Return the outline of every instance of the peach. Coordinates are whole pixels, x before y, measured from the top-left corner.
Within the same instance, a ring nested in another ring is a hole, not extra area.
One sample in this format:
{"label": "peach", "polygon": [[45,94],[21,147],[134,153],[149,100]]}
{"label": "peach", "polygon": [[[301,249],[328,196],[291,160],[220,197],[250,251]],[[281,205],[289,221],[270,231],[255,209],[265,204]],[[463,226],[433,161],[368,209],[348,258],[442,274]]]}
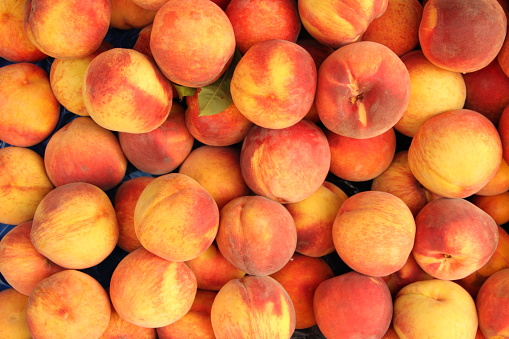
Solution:
{"label": "peach", "polygon": [[419,28],[419,39],[422,50],[428,60],[439,67],[455,72],[466,73],[472,72],[482,69],[495,59],[503,44],[507,28],[507,21],[504,11],[497,0],[464,1],[460,0],[429,0],[424,7],[422,19]]}
{"label": "peach", "polygon": [[287,264],[280,270],[270,275],[273,278],[280,283],[289,295],[293,303],[296,315],[296,329],[304,329],[316,325],[316,320],[314,314],[313,301],[316,288],[324,281],[334,276],[332,270],[323,258],[314,258],[295,253]]}
{"label": "peach", "polygon": [[389,275],[381,278],[386,282],[393,297],[398,293],[400,289],[409,284],[418,281],[424,280],[435,279],[423,270],[418,264],[415,259],[413,255],[409,255],[408,259],[401,269]]}
{"label": "peach", "polygon": [[[501,68],[506,75],[509,76],[509,35],[508,37],[507,33],[503,44],[497,56],[497,61],[498,61]],[[506,11],[506,15],[507,17],[507,13]]]}
{"label": "peach", "polygon": [[198,289],[214,291],[218,291],[229,281],[233,279],[239,279],[245,276],[246,273],[237,268],[226,259],[213,242],[207,250],[197,257],[189,261],[185,262],[195,275]]}
{"label": "peach", "polygon": [[475,205],[491,216],[497,225],[502,225],[509,222],[509,190],[504,192],[496,195],[489,196],[475,195],[471,196],[470,201]]}
{"label": "peach", "polygon": [[374,191],[381,191],[393,194],[402,200],[408,206],[415,217],[422,208],[430,201],[438,198],[439,196],[431,192],[420,184],[411,171],[408,162],[408,150],[402,150],[395,154],[392,162],[386,170],[372,180],[370,189]]}
{"label": "peach", "polygon": [[28,296],[22,294],[12,288],[10,288],[0,291],[0,337],[7,339],[20,339],[31,338],[28,326],[26,312],[28,301]]}
{"label": "peach", "polygon": [[293,217],[297,233],[297,241],[296,252],[312,257],[322,257],[335,251],[332,235],[332,231],[334,220],[341,205],[348,197],[345,192],[335,185],[329,182],[324,182],[312,195],[301,201],[284,205]]}
{"label": "peach", "polygon": [[112,304],[122,319],[139,326],[153,328],[166,326],[182,318],[190,309],[197,291],[196,278],[190,269],[183,263],[166,260],[149,252],[143,248],[139,248],[123,258],[113,272],[110,283],[110,296]]}
{"label": "peach", "polygon": [[420,50],[416,50],[403,55],[401,58],[409,73],[410,77],[410,97],[407,108],[400,120],[395,124],[394,128],[399,132],[409,137],[413,137],[422,124],[430,118],[446,111],[464,108],[466,97],[466,88],[465,81],[461,73],[446,70],[435,65],[428,60]]}
{"label": "peach", "polygon": [[423,5],[417,0],[388,0],[388,5],[386,11],[379,17],[373,20],[362,35],[362,40],[367,41],[371,41],[380,43],[390,48],[396,55],[400,56],[416,48],[419,42],[418,32],[423,10]]}
{"label": "peach", "polygon": [[330,131],[326,132],[327,139],[331,150],[331,159],[330,172],[335,175],[345,180],[358,182],[371,180],[379,175],[389,167],[393,159],[396,148],[396,137],[393,127],[388,130],[374,137],[362,139],[358,139],[340,135]]}
{"label": "peach", "polygon": [[[372,276],[385,276],[395,272],[402,268],[406,262],[414,244],[416,228],[413,215],[407,205],[399,198],[389,193],[377,191],[364,191],[350,197],[341,205],[333,225],[333,239],[336,250],[341,259],[351,268],[360,273]],[[376,232],[372,230],[375,224]]]}
{"label": "peach", "polygon": [[0,58],[3,58],[12,62],[36,62],[44,59],[48,56],[40,51],[30,40],[24,29],[23,23],[24,19],[24,9],[26,0],[5,0],[0,5],[1,20],[0,31]]}
{"label": "peach", "polygon": [[72,269],[85,269],[96,265],[103,261],[115,248],[118,238],[118,225],[114,208],[106,193],[96,186],[82,182],[77,182],[64,185],[56,188],[50,192],[42,199],[35,212],[30,237],[34,246],[40,253],[59,266]]}
{"label": "peach", "polygon": [[463,75],[465,81],[467,93],[466,97],[465,108],[476,111],[484,115],[497,126],[504,108],[509,105],[509,78],[503,71],[497,59],[495,59],[485,67],[477,71],[468,73]]}
{"label": "peach", "polygon": [[290,213],[279,203],[261,196],[245,196],[233,199],[221,209],[219,228],[216,239],[218,248],[227,260],[240,270],[252,275],[269,275],[279,270],[288,263],[296,249],[297,235],[294,221]]}
{"label": "peach", "polygon": [[495,273],[488,278],[481,287],[477,296],[476,301],[477,310],[479,322],[479,327],[484,337],[490,339],[509,337],[509,314],[508,310],[509,290],[509,267]]}
{"label": "peach", "polygon": [[149,57],[132,49],[114,48],[100,54],[90,62],[84,75],[83,94],[85,106],[89,114],[99,126],[113,131],[133,133],[147,133],[161,126],[168,116],[172,105],[172,90],[170,82],[163,76],[157,67]]}
{"label": "peach", "polygon": [[291,0],[272,1],[270,0],[231,0],[228,5],[225,11],[233,27],[237,47],[242,54],[246,53],[248,49],[258,42],[274,39],[278,39],[296,42],[300,32],[301,24],[297,8],[297,3]]}
{"label": "peach", "polygon": [[382,279],[368,276],[352,271],[326,280],[317,287],[314,297],[314,311],[318,327],[326,337],[331,339],[338,338],[344,339],[363,338],[381,338],[387,331],[391,322],[393,308],[391,295],[387,286]]}
{"label": "peach", "polygon": [[268,276],[247,276],[241,279],[233,279],[223,286],[216,296],[211,311],[211,320],[214,333],[217,339],[236,338],[272,338],[277,339],[290,338],[295,328],[295,310],[291,299],[280,283]]}
{"label": "peach", "polygon": [[209,0],[169,0],[158,10],[153,23],[150,43],[150,47],[154,58],[164,75],[173,82],[188,87],[201,87],[212,83],[220,77],[229,64],[234,53],[235,45],[235,38],[233,28],[224,11],[214,3]]}
{"label": "peach", "polygon": [[318,189],[325,179],[329,171],[330,165],[330,150],[325,133],[315,124],[306,120],[302,120],[296,124],[290,127],[282,129],[267,129],[256,125],[251,128],[242,145],[240,157],[240,165],[243,176],[250,189],[256,194],[261,195],[282,203],[291,203],[303,200],[311,195]]}
{"label": "peach", "polygon": [[85,2],[78,0],[26,0],[24,16],[24,28],[31,42],[44,53],[55,58],[80,58],[90,54],[99,48],[109,29],[111,14],[111,6],[109,0],[101,0],[90,2]]}
{"label": "peach", "polygon": [[115,193],[113,201],[119,228],[119,236],[117,245],[129,253],[142,246],[137,236],[136,235],[134,223],[134,211],[139,197],[145,188],[155,178],[148,176],[130,178],[119,185]]}
{"label": "peach", "polygon": [[477,112],[465,109],[459,109],[442,113],[426,121],[419,129],[413,138],[408,151],[408,163],[413,174],[422,185],[431,191],[442,196],[452,198],[465,198],[477,192],[493,178],[499,169],[502,158],[502,144],[496,128],[486,117]]}
{"label": "peach", "polygon": [[215,339],[211,321],[211,309],[215,298],[217,294],[216,292],[200,290],[198,289],[193,303],[189,312],[177,321],[169,325],[163,327],[157,328],[157,334],[159,339],[171,339],[190,338],[211,339]]}
{"label": "peach", "polygon": [[44,155],[44,162],[46,171],[53,184],[57,187],[74,182],[86,182],[94,185],[106,191],[118,185],[125,175],[127,168],[127,160],[114,133],[100,126],[89,117],[78,117],[65,125],[52,135],[46,147]]}
{"label": "peach", "polygon": [[86,70],[91,61],[99,54],[114,47],[110,43],[103,41],[96,51],[86,56],[77,58],[62,58],[54,59],[51,65],[50,70],[49,77],[52,91],[59,103],[71,112],[81,116],[88,116],[89,114],[85,106],[83,96],[83,81]]}
{"label": "peach", "polygon": [[503,150],[503,158],[509,165],[509,104],[504,110],[499,121],[498,127],[497,127],[499,135],[501,139]]}
{"label": "peach", "polygon": [[450,281],[433,279],[414,282],[402,288],[396,296],[394,303],[393,327],[400,338],[416,339],[427,338],[462,339],[475,337],[478,325],[475,303],[471,296],[459,285]]}
{"label": "peach", "polygon": [[325,2],[317,0],[302,0],[298,2],[298,10],[302,24],[306,30],[311,36],[319,42],[335,49],[340,47],[360,40],[362,35],[374,19],[382,15],[386,10],[388,6],[388,0],[363,0],[352,2],[348,2],[341,0],[336,0]]}
{"label": "peach", "polygon": [[30,332],[34,338],[63,338],[68,337],[99,338],[106,329],[110,321],[111,307],[107,292],[93,277],[77,270],[63,270],[45,279],[35,286],[29,297],[27,307],[27,319]]}
{"label": "peach", "polygon": [[230,146],[209,146],[205,145],[194,149],[183,162],[179,169],[179,173],[187,175],[196,180],[199,184],[205,188],[214,199],[220,209],[232,199],[250,194],[250,190],[244,180],[240,167],[240,150]]}
{"label": "peach", "polygon": [[219,211],[217,205],[212,197],[197,181],[186,175],[177,173],[171,173],[158,177],[148,184],[139,197],[134,212],[134,223],[136,235],[145,249],[167,260],[176,261],[186,261],[196,258],[206,250],[214,241],[219,225]]}
{"label": "peach", "polygon": [[146,9],[141,7],[132,0],[110,0],[111,4],[111,15],[110,26],[114,28],[123,30],[136,29],[141,29],[153,23],[157,11]]}
{"label": "peach", "polygon": [[155,11],[159,10],[167,1],[168,0],[133,0],[134,3],[143,8],[146,9],[150,10]]}
{"label": "peach", "polygon": [[497,172],[493,178],[484,186],[480,190],[476,192],[476,195],[488,196],[501,194],[509,190],[509,166],[506,161],[502,159],[500,166]]}
{"label": "peach", "polygon": [[400,338],[397,334],[392,325],[392,323],[389,328],[382,338],[380,339],[400,339]]}
{"label": "peach", "polygon": [[30,239],[30,234],[32,227],[32,221],[27,221],[16,226],[7,233],[0,241],[0,272],[7,282],[17,291],[28,296],[37,283],[53,274],[64,269],[56,265],[36,250]]}
{"label": "peach", "polygon": [[48,137],[56,127],[60,114],[60,106],[52,91],[48,75],[44,69],[34,64],[23,62],[4,66],[0,68],[0,102],[0,140],[15,146],[26,147],[34,146]]}
{"label": "peach", "polygon": [[156,329],[152,328],[148,328],[139,326],[129,322],[121,318],[115,309],[111,306],[111,312],[110,321],[105,331],[99,339],[115,339],[126,338],[149,339],[157,339]]}
{"label": "peach", "polygon": [[230,104],[227,108],[217,114],[211,115],[200,115],[199,101],[198,96],[202,89],[197,89],[194,95],[186,97],[186,102],[187,108],[185,112],[185,119],[187,128],[194,138],[205,145],[214,146],[229,146],[243,141],[253,123],[246,118],[237,108],[234,103]]}
{"label": "peach", "polygon": [[412,252],[418,264],[426,272],[436,278],[447,280],[454,280],[463,278],[477,270],[486,264],[495,251],[499,240],[499,235],[496,223],[489,215],[473,204],[464,199],[454,198],[441,198],[430,202],[423,207],[415,219],[416,227],[415,243]]}
{"label": "peach", "polygon": [[179,103],[174,103],[171,107],[170,112],[166,120],[158,127],[150,132],[142,133],[133,133],[119,132],[118,135],[119,142],[123,152],[131,164],[141,171],[155,175],[165,174],[173,171],[182,164],[191,151],[195,140],[186,127],[184,112],[184,108]]}
{"label": "peach", "polygon": [[409,72],[399,57],[387,47],[379,43],[367,41],[360,41],[340,48],[334,52],[323,62],[318,71],[318,82],[315,101],[319,116],[326,128],[335,133],[344,136],[361,139],[374,137],[385,132],[395,125],[406,110],[410,96],[410,83]]}
{"label": "peach", "polygon": [[314,99],[316,88],[316,67],[312,57],[305,49],[293,42],[279,39],[272,39],[259,42],[252,46],[241,59],[236,66],[231,80],[230,89],[233,101],[240,112],[248,119],[256,125],[267,128],[278,129],[289,127],[303,119],[310,109]]}
{"label": "peach", "polygon": [[47,175],[44,166],[43,158],[39,154],[32,150],[27,148],[11,146],[0,149],[0,204],[2,207],[0,210],[0,223],[16,225],[33,219],[36,209],[41,201],[54,187]]}
{"label": "peach", "polygon": [[150,38],[152,30],[152,24],[149,24],[141,29],[139,32],[137,37],[135,43],[132,48],[137,51],[150,57],[151,58],[153,58],[152,53],[150,49]]}

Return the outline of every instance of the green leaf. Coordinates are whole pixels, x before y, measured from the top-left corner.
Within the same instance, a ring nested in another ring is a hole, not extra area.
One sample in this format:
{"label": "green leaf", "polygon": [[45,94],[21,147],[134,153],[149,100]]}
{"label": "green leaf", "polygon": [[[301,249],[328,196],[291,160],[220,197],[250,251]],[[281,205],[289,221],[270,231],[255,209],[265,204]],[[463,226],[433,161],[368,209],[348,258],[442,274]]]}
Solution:
{"label": "green leaf", "polygon": [[240,52],[236,50],[231,63],[223,75],[213,83],[209,85],[201,87],[201,88],[198,94],[199,116],[205,116],[214,115],[220,113],[230,106],[233,102],[230,91],[230,84],[234,70],[238,62],[242,57]]}
{"label": "green leaf", "polygon": [[173,83],[173,84],[176,89],[179,96],[180,101],[181,100],[186,96],[191,96],[195,94],[196,88],[188,87],[180,85]]}

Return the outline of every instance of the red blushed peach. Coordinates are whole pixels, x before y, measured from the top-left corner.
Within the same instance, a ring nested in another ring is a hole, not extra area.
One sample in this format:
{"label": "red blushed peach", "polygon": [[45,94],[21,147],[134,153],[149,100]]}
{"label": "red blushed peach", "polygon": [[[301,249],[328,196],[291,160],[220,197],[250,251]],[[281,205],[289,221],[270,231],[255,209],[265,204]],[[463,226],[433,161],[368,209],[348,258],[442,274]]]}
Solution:
{"label": "red blushed peach", "polygon": [[404,150],[396,153],[390,166],[382,173],[373,179],[371,185],[371,190],[376,191],[381,191],[393,194],[405,202],[415,217],[422,208],[430,201],[439,198],[439,196],[431,192],[420,184],[412,173],[408,164],[408,150]]}
{"label": "red blushed peach", "polygon": [[391,295],[387,286],[382,279],[368,276],[355,272],[349,272],[326,280],[317,287],[314,297],[314,311],[318,327],[326,337],[331,339],[376,338],[381,338],[387,331],[391,322],[393,307]]}
{"label": "red blushed peach", "polygon": [[477,195],[488,196],[501,194],[509,190],[509,166],[503,158],[499,168],[499,169],[493,178],[475,194]]}
{"label": "red blushed peach", "polygon": [[194,95],[186,97],[187,108],[185,112],[185,117],[187,128],[194,138],[205,145],[216,146],[229,146],[241,142],[247,134],[253,123],[246,118],[237,108],[234,103],[218,114],[210,115],[200,116],[200,110],[198,100],[198,95],[201,89],[197,89]]}
{"label": "red blushed peach", "polygon": [[423,270],[417,263],[415,258],[410,254],[407,260],[403,267],[399,270],[389,275],[381,278],[386,282],[393,297],[398,293],[400,289],[409,284],[418,281],[424,280],[435,279]]}
{"label": "red blushed peach", "polygon": [[213,242],[219,226],[219,211],[217,205],[212,197],[197,181],[186,175],[177,173],[171,173],[158,177],[148,184],[139,197],[135,208],[134,217],[135,232],[143,247],[155,254],[167,260],[176,261],[186,261],[196,258],[206,250]]}
{"label": "red blushed peach", "polygon": [[198,289],[193,303],[189,312],[177,321],[169,325],[157,329],[158,339],[171,339],[190,338],[211,339],[215,339],[211,321],[211,309],[215,298],[217,294],[216,292],[200,290]]}
{"label": "red blushed peach", "polygon": [[108,31],[110,23],[111,11],[110,0],[100,0],[91,2],[76,0],[66,1],[58,0],[26,0],[24,16],[24,28],[31,42],[44,53],[55,58],[79,58],[91,54],[100,46]]}
{"label": "red blushed peach", "polygon": [[418,264],[426,272],[436,278],[447,280],[454,280],[463,278],[477,270],[486,264],[495,251],[499,240],[499,234],[496,223],[489,215],[473,204],[464,199],[452,198],[442,198],[429,202],[415,218],[416,228],[415,242],[412,252]]}
{"label": "red blushed peach", "polygon": [[149,252],[143,248],[139,248],[122,259],[113,272],[110,283],[110,297],[113,305],[121,318],[142,327],[156,328],[168,325],[182,318],[190,309],[196,294],[197,288],[195,276],[185,263],[166,260]]}
{"label": "red blushed peach", "polygon": [[506,106],[509,105],[509,78],[503,71],[496,58],[489,65],[477,71],[469,73],[463,75],[465,82],[467,91],[466,96],[465,108],[476,111],[484,115],[497,126],[501,115]]}
{"label": "red blushed peach", "polygon": [[39,154],[32,150],[27,148],[11,146],[0,149],[0,204],[2,207],[0,210],[0,223],[16,225],[33,219],[36,209],[41,201],[54,187],[47,175],[44,166],[43,158]]}
{"label": "red blushed peach", "polygon": [[83,95],[85,106],[89,114],[97,124],[107,129],[114,131],[132,133],[144,133],[149,132],[162,125],[168,116],[172,105],[172,88],[170,82],[161,73],[157,67],[149,57],[132,49],[118,48],[113,48],[99,55],[91,61],[85,73],[83,88]]}
{"label": "red blushed peach", "polygon": [[139,197],[145,188],[155,178],[146,176],[129,179],[120,184],[115,193],[114,200],[114,206],[119,228],[119,236],[117,245],[129,253],[142,246],[135,232],[134,219],[134,211]]}
{"label": "red blushed peach", "polygon": [[80,58],[59,58],[52,61],[49,75],[51,88],[56,98],[60,103],[64,107],[71,112],[81,116],[88,116],[89,114],[85,106],[83,96],[83,81],[86,70],[91,61],[99,54],[114,47],[109,43],[104,40],[97,50],[91,54]]}
{"label": "red blushed peach", "polygon": [[231,0],[225,12],[232,24],[235,35],[236,45],[239,50],[242,54],[246,53],[248,49],[258,42],[273,39],[278,39],[296,42],[298,36],[300,32],[301,25],[296,2],[289,0],[276,1],[266,0],[258,0],[254,1],[244,0]]}
{"label": "red blushed peach", "polygon": [[111,15],[110,26],[114,28],[125,30],[136,28],[137,29],[141,29],[153,23],[157,11],[146,9],[139,6],[132,0],[110,0],[111,4]]}
{"label": "red blushed peach", "polygon": [[158,127],[150,132],[142,133],[132,133],[118,132],[119,142],[123,152],[132,165],[144,172],[155,175],[166,174],[176,169],[184,161],[191,151],[195,140],[188,130],[185,122],[184,109],[180,104],[173,103],[168,118]]}
{"label": "red blushed peach", "polygon": [[381,15],[386,11],[388,4],[388,0],[364,0],[352,2],[347,2],[340,0],[336,0],[325,2],[314,0],[304,0],[298,2],[298,9],[300,18],[304,27],[309,34],[319,42],[332,48],[336,49],[344,45],[360,40],[362,35],[373,20]]}
{"label": "red blushed peach", "polygon": [[152,53],[150,49],[150,38],[152,30],[152,24],[149,24],[141,29],[138,34],[138,36],[134,45],[133,44],[133,49],[139,52],[152,58],[153,58]]}
{"label": "red blushed peach", "polygon": [[387,169],[390,165],[394,156],[396,148],[396,137],[393,127],[381,134],[370,138],[361,139],[357,139],[339,135],[330,131],[326,132],[327,139],[331,150],[331,161],[330,172],[335,175],[345,180],[358,182],[371,180],[379,175]]}
{"label": "red blushed peach", "polygon": [[99,338],[106,329],[110,320],[111,308],[107,292],[94,278],[80,271],[72,270],[63,270],[45,279],[35,286],[29,297],[27,307],[27,319],[30,332],[34,338],[63,338],[68,337]]}
{"label": "red blushed peach", "polygon": [[470,200],[472,203],[481,209],[493,218],[497,225],[502,225],[509,222],[509,191],[508,191],[495,195],[489,196],[473,195]]}
{"label": "red blushed peach", "polygon": [[240,112],[248,119],[258,126],[274,129],[288,128],[303,119],[310,109],[314,99],[316,88],[316,67],[312,57],[305,49],[293,42],[277,39],[272,39],[259,42],[252,46],[241,59],[235,68],[231,81],[230,89],[233,101]]}
{"label": "red blushed peach", "polygon": [[46,147],[44,155],[44,162],[46,171],[53,184],[57,187],[74,182],[86,182],[94,185],[105,191],[117,186],[125,175],[127,167],[127,160],[123,153],[117,138],[111,131],[101,127],[89,117],[78,117],[64,126],[52,135]]}
{"label": "red blushed peach", "polygon": [[0,5],[0,13],[2,18],[0,21],[0,58],[3,58],[12,62],[34,62],[45,59],[47,55],[40,51],[30,40],[23,27],[25,0],[5,0]]}
{"label": "red blushed peach", "polygon": [[48,75],[45,70],[34,64],[24,62],[4,66],[0,68],[0,111],[0,140],[15,146],[28,147],[38,144],[50,135],[56,127],[60,114],[60,105],[52,91]]}
{"label": "red blushed peach", "polygon": [[410,98],[410,77],[407,69],[399,57],[387,47],[378,43],[367,41],[361,41],[342,47],[334,52],[323,62],[318,71],[318,82],[315,101],[319,116],[326,128],[337,134],[353,138],[363,139],[377,136],[385,132],[395,125],[405,112]]}
{"label": "red blushed peach", "polygon": [[218,291],[229,281],[233,279],[239,279],[245,276],[246,273],[237,268],[224,257],[215,244],[211,244],[209,248],[199,256],[191,260],[186,262],[196,276],[198,288],[204,290]]}
{"label": "red blushed peach", "polygon": [[316,320],[314,315],[313,300],[316,288],[324,281],[333,277],[334,275],[331,269],[324,259],[320,258],[314,258],[295,253],[288,263],[280,270],[270,276],[280,283],[288,293],[294,305],[296,316],[296,329],[304,329],[316,325]]}
{"label": "red blushed peach", "polygon": [[31,338],[27,322],[26,311],[28,300],[28,296],[22,294],[11,287],[0,292],[0,316],[0,335],[4,338],[11,339],[9,338],[16,339]]}
{"label": "red blushed peach", "polygon": [[216,239],[217,245],[223,256],[237,268],[251,275],[269,275],[281,269],[289,261],[296,249],[297,235],[294,221],[290,213],[279,203],[261,196],[244,196],[232,200],[221,209],[219,230]]}
{"label": "red blushed peach", "polygon": [[37,283],[53,274],[63,269],[53,263],[37,251],[30,240],[30,234],[32,227],[32,220],[18,225],[8,232],[0,241],[0,271],[2,275],[9,284],[19,292],[28,296]]}
{"label": "red blushed peach", "polygon": [[507,20],[504,12],[497,0],[466,1],[458,0],[429,0],[424,7],[422,19],[419,28],[419,39],[422,50],[427,59],[439,67],[449,70],[462,73],[474,72],[483,68],[495,59],[503,44],[507,28]]}
{"label": "red blushed peach", "polygon": [[465,109],[443,112],[423,123],[413,138],[409,147],[408,156],[408,163],[413,174],[422,185],[431,191],[441,196],[453,198],[465,198],[477,192],[493,178],[499,169],[502,159],[502,144],[496,128],[488,119],[479,113]]}
{"label": "red blushed peach", "polygon": [[244,180],[240,167],[240,152],[237,148],[225,146],[226,147],[204,145],[193,150],[179,168],[179,173],[187,175],[196,180],[199,184],[205,188],[214,199],[220,209],[227,203],[237,197],[249,195],[250,190]]}
{"label": "red blushed peach", "polygon": [[419,43],[418,31],[423,11],[423,5],[417,0],[388,0],[388,5],[386,11],[382,15],[371,22],[362,36],[362,40],[367,41],[371,41],[380,43],[388,47],[396,54],[400,56],[414,49]]}
{"label": "red blushed peach", "polygon": [[150,47],[154,58],[162,71],[171,81],[183,86],[194,87],[201,87],[212,83],[220,77],[230,62],[235,50],[235,38],[232,26],[224,11],[215,4],[209,0],[168,0],[157,12],[153,24],[150,42]]}
{"label": "red blushed peach", "polygon": [[282,129],[268,129],[257,126],[253,126],[244,140],[241,151],[240,160],[241,171],[247,184],[254,193],[282,203],[289,203],[301,201],[308,197],[318,189],[325,179],[329,171],[330,165],[330,150],[325,133],[315,124],[306,120],[302,120],[296,124],[290,127]]}
{"label": "red blushed peach", "polygon": [[34,246],[38,251],[56,264],[66,268],[79,269],[85,269],[96,265],[103,261],[115,248],[118,238],[118,225],[114,209],[110,200],[104,191],[89,183],[79,182],[64,185],[56,188],[46,195],[36,209],[33,221],[30,237]]}
{"label": "red blushed peach", "polygon": [[228,282],[217,294],[211,309],[211,320],[214,333],[217,339],[238,338],[268,338],[281,339],[290,338],[295,328],[295,312],[293,304],[288,294],[280,283],[268,276],[247,276],[241,279],[234,279]]}
{"label": "red blushed peach", "polygon": [[289,203],[284,205],[293,217],[297,233],[297,244],[296,251],[304,255],[312,257],[321,257],[335,251],[332,235],[332,229],[334,220],[341,205],[348,197],[340,188],[329,182],[324,182],[312,195],[301,201],[294,203]]}
{"label": "red blushed peach", "polygon": [[491,275],[481,287],[477,296],[476,301],[477,310],[479,321],[479,327],[483,335],[487,338],[500,338],[509,337],[509,309],[508,305],[509,295],[509,269],[507,268]]}
{"label": "red blushed peach", "polygon": [[[407,205],[399,198],[389,193],[376,191],[364,191],[350,197],[341,205],[333,225],[333,239],[336,250],[342,260],[351,268],[363,274],[380,277],[394,273],[404,266],[413,248],[416,228],[413,215]],[[376,232],[372,231],[376,224]]]}
{"label": "red blushed peach", "polygon": [[111,312],[110,321],[105,331],[99,339],[115,339],[126,338],[149,339],[157,339],[156,329],[152,328],[148,328],[139,326],[129,322],[121,318],[115,309],[111,306]]}
{"label": "red blushed peach", "polygon": [[509,165],[509,104],[504,110],[499,121],[498,127],[498,132],[502,143],[503,151],[503,158]]}

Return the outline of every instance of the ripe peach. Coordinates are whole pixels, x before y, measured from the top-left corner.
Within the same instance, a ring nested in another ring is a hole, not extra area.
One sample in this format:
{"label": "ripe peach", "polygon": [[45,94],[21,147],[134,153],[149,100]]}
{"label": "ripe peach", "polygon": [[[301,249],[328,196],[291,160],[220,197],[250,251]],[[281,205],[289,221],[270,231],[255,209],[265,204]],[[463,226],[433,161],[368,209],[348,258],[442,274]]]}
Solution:
{"label": "ripe peach", "polygon": [[121,318],[139,326],[153,328],[161,327],[171,324],[184,316],[190,309],[197,291],[196,278],[188,266],[181,262],[175,262],[164,259],[151,253],[143,248],[139,248],[123,258],[113,272],[110,283],[110,294],[111,302]]}
{"label": "ripe peach", "polygon": [[398,293],[400,289],[409,284],[418,281],[424,280],[435,279],[423,270],[418,264],[415,259],[413,255],[409,255],[408,259],[401,269],[389,275],[381,278],[386,282],[393,297]]}
{"label": "ripe peach", "polygon": [[132,0],[110,0],[111,4],[111,16],[110,25],[111,27],[123,30],[136,29],[141,29],[153,23],[157,11],[146,9],[141,7]]}
{"label": "ripe peach", "polygon": [[417,262],[425,272],[439,279],[452,280],[461,279],[477,270],[486,264],[495,251],[499,240],[499,235],[496,223],[489,215],[473,204],[464,199],[454,198],[441,198],[432,201],[423,207],[415,219],[416,227],[415,243],[412,252]]}
{"label": "ripe peach", "polygon": [[[402,268],[408,259],[413,247],[416,228],[413,215],[407,205],[399,198],[389,193],[377,191],[364,191],[350,197],[341,205],[333,225],[333,239],[336,250],[342,260],[351,268],[360,273],[372,276],[385,276],[395,272]],[[375,224],[376,232],[372,231]]]}
{"label": "ripe peach", "polygon": [[382,338],[380,339],[400,339],[400,338],[397,334],[392,325],[392,323],[389,328]]}
{"label": "ripe peach", "polygon": [[497,225],[502,225],[509,222],[509,190],[504,192],[496,195],[489,196],[473,195],[470,200],[472,203],[481,209],[493,218]]}
{"label": "ripe peach", "polygon": [[235,38],[232,26],[224,11],[215,4],[209,0],[169,0],[158,10],[153,22],[150,45],[153,56],[164,75],[173,82],[187,87],[201,87],[212,83],[220,77],[230,62],[235,48]]}
{"label": "ripe peach", "polygon": [[318,72],[318,82],[315,102],[319,116],[325,127],[336,134],[359,139],[374,137],[385,132],[395,125],[406,110],[410,96],[410,81],[409,72],[399,57],[387,47],[378,43],[367,41],[361,41],[344,46],[332,53],[322,64]]}
{"label": "ripe peach", "polygon": [[153,58],[152,53],[150,49],[150,40],[152,29],[152,24],[149,24],[141,29],[138,34],[136,41],[132,48],[137,51],[151,58]]}
{"label": "ripe peach", "polygon": [[296,249],[297,234],[294,222],[290,213],[279,203],[261,196],[244,196],[232,200],[221,209],[219,229],[216,239],[217,246],[225,258],[240,270],[252,275],[269,275],[281,269],[289,261]]}
{"label": "ripe peach", "polygon": [[99,339],[117,339],[126,338],[149,339],[157,339],[156,329],[143,327],[134,324],[122,319],[114,308],[115,307],[111,307],[111,312],[110,321],[105,331]]}
{"label": "ripe peach", "polygon": [[290,338],[295,328],[295,312],[293,304],[288,294],[279,282],[268,276],[247,276],[241,279],[233,279],[223,286],[216,296],[211,311],[211,320],[214,333],[217,339],[236,338],[259,338],[264,337],[278,339]]}
{"label": "ripe peach", "polygon": [[509,298],[509,267],[490,276],[481,287],[477,296],[476,301],[477,310],[479,321],[479,327],[483,335],[487,338],[503,338],[509,336],[509,310],[507,301]]}
{"label": "ripe peach", "polygon": [[125,175],[127,168],[127,160],[114,133],[100,126],[89,117],[78,117],[65,125],[53,134],[49,140],[44,153],[44,162],[46,171],[53,184],[57,187],[74,182],[86,182],[94,185],[105,191],[111,189],[119,184]]}
{"label": "ripe peach", "polygon": [[168,0],[133,0],[134,3],[143,8],[146,9],[150,10],[155,11],[159,10],[167,1]]}
{"label": "ripe peach", "polygon": [[134,217],[135,232],[143,247],[149,251],[167,260],[176,261],[186,261],[196,258],[206,250],[214,240],[219,226],[219,211],[217,205],[212,197],[197,181],[186,175],[177,173],[171,173],[158,177],[148,184],[139,197],[135,208]]}
{"label": "ripe peach", "polygon": [[26,147],[34,146],[48,137],[56,127],[60,114],[60,106],[52,91],[47,72],[41,67],[31,63],[22,62],[4,66],[0,68],[0,111],[0,140],[15,146]]}
{"label": "ripe peach", "polygon": [[325,179],[329,171],[330,165],[330,149],[325,135],[317,125],[307,120],[302,120],[296,124],[290,127],[282,129],[268,129],[257,126],[253,126],[244,140],[241,151],[240,164],[243,176],[247,184],[254,193],[282,203],[298,202],[308,197],[318,189]]}
{"label": "ripe peach", "polygon": [[275,129],[290,127],[302,119],[309,111],[314,99],[316,88],[316,66],[310,54],[303,48],[294,42],[278,39],[272,39],[259,42],[252,46],[241,59],[236,66],[231,80],[230,89],[233,101],[240,112],[248,119],[258,126]]}
{"label": "ripe peach", "polygon": [[502,158],[502,146],[499,134],[493,124],[485,117],[479,113],[465,109],[459,109],[442,113],[426,121],[419,129],[411,141],[408,153],[408,163],[413,174],[422,185],[431,191],[441,196],[453,198],[462,198],[467,197],[477,192],[493,178],[499,169]]}
{"label": "ripe peach", "polygon": [[28,296],[22,294],[12,288],[10,288],[0,291],[0,337],[8,339],[14,339],[31,338],[28,326],[26,312],[28,300]]}
{"label": "ripe peach", "polygon": [[168,117],[172,103],[172,90],[170,82],[162,74],[150,58],[141,53],[131,49],[121,48],[114,48],[100,54],[90,62],[85,73],[83,88],[83,95],[85,106],[89,114],[97,124],[107,129],[114,131],[133,133],[144,133],[149,132],[160,126]]}
{"label": "ripe peach", "polygon": [[382,279],[368,276],[352,271],[323,281],[316,289],[314,297],[314,311],[318,327],[326,337],[331,339],[376,338],[381,338],[387,331],[391,322],[393,308],[391,295],[387,286]]}
{"label": "ripe peach", "polygon": [[34,246],[38,251],[56,264],[66,268],[75,269],[82,269],[94,266],[103,261],[115,248],[118,238],[118,226],[115,211],[109,198],[106,193],[96,186],[83,182],[77,182],[60,186],[52,190],[42,199],[35,212],[30,237]]}
{"label": "ripe peach", "polygon": [[476,195],[488,196],[501,194],[509,190],[509,166],[506,161],[502,159],[500,166],[497,172],[493,178],[480,190],[476,192]]}

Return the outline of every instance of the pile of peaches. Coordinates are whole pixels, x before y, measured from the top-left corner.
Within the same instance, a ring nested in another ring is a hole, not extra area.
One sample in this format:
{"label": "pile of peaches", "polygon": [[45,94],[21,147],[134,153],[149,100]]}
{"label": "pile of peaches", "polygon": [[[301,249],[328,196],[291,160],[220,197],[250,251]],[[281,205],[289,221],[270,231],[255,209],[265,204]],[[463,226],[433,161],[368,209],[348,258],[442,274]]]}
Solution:
{"label": "pile of peaches", "polygon": [[509,0],[84,0],[1,0],[0,13],[0,338],[203,338],[476,339],[509,338],[509,56],[508,22]]}

